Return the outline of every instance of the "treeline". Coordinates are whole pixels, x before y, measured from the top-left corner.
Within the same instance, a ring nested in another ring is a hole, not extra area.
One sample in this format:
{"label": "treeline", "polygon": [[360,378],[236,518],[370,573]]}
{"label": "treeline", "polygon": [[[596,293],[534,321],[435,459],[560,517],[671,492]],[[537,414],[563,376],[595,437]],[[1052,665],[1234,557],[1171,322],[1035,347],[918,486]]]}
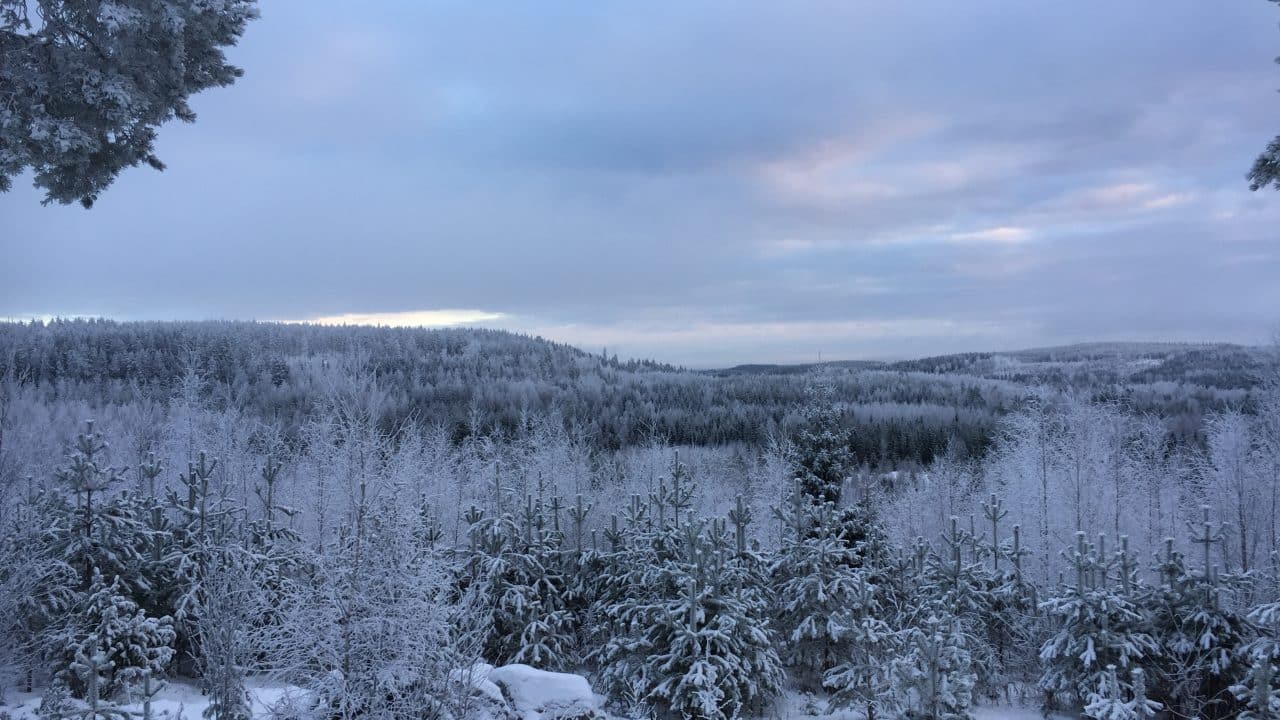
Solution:
{"label": "treeline", "polygon": [[[809,367],[804,374],[789,368],[743,367],[721,372],[692,372],[651,361],[624,361],[536,338],[489,330],[437,330],[240,323],[126,323],[76,320],[0,324],[0,376],[35,390],[43,400],[103,404],[164,404],[182,387],[198,386],[206,403],[267,421],[294,440],[322,405],[323,395],[353,376],[373,378],[379,398],[378,426],[392,436],[409,422],[445,427],[455,443],[474,433],[521,436],[529,416],[555,415],[604,453],[655,443],[759,448],[796,430],[806,387],[817,378],[831,386],[844,423],[854,431],[857,456],[875,469],[927,465],[946,451],[980,459],[991,446],[1000,417],[1049,392],[1118,403],[1131,413],[1157,416],[1175,443],[1204,447],[1203,420],[1208,414],[1241,407],[1248,412],[1262,362],[1254,351],[1196,349],[1139,353],[1136,358],[1067,354],[1064,359],[980,354],[894,363],[838,363]],[[1224,357],[1221,373],[1214,376],[1213,361]]]}
{"label": "treeline", "polygon": [[[197,385],[211,406],[230,408],[279,425],[286,436],[297,437],[329,389],[353,376],[373,378],[380,398],[378,427],[392,435],[408,421],[446,427],[456,443],[472,433],[521,435],[527,416],[555,414],[569,426],[585,431],[594,447],[605,452],[645,444],[765,446],[771,436],[787,436],[800,422],[797,412],[810,378],[787,374],[717,377],[645,361],[624,362],[538,339],[488,330],[435,330],[238,323],[123,323],[75,320],[25,324],[0,324],[0,375],[39,392],[41,398],[98,404],[164,403],[185,385]],[[1000,382],[891,372],[858,373],[842,371],[829,377],[846,422],[858,430],[859,454],[871,465],[926,464],[953,442],[976,456],[988,446],[998,416],[1019,401],[1026,389]]]}

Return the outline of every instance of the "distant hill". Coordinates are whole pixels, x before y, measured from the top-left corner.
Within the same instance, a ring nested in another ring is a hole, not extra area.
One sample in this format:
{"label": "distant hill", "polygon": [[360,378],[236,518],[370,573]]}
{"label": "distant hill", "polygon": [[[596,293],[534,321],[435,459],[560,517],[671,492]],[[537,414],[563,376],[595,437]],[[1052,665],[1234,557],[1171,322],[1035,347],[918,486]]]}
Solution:
{"label": "distant hill", "polygon": [[859,370],[882,369],[889,367],[887,363],[876,361],[853,361],[836,361],[820,363],[790,364],[747,364],[734,366],[729,368],[705,370],[699,372],[722,377],[745,375],[801,375],[817,371],[842,370]]}
{"label": "distant hill", "polygon": [[1170,382],[1222,389],[1247,389],[1255,386],[1261,377],[1275,368],[1276,356],[1271,349],[1223,343],[1099,342],[1000,352],[976,352],[934,356],[894,362],[862,361],[837,361],[788,365],[750,364],[703,372],[720,377],[747,375],[798,375],[877,370],[940,374],[955,374],[1010,381],[1027,385],[1044,384],[1054,386]]}
{"label": "distant hill", "polygon": [[981,455],[994,437],[1000,418],[1032,398],[1064,393],[1120,403],[1133,412],[1159,416],[1179,442],[1199,442],[1203,416],[1212,411],[1247,406],[1250,391],[1273,366],[1273,357],[1259,348],[1217,344],[1101,343],[1007,352],[965,353],[897,362],[843,361],[789,365],[754,364],[697,372],[654,361],[624,361],[535,337],[494,330],[339,327],[242,322],[124,322],[75,320],[46,323],[0,323],[0,383],[90,406],[163,404],[182,393],[199,393],[202,403],[255,416],[293,437],[339,395],[375,405],[382,427],[391,435],[412,424],[446,427],[458,440],[475,431],[520,436],[532,416],[552,416],[577,429],[595,447],[611,450],[653,442],[758,447],[797,428],[808,388],[816,378],[831,386],[846,423],[855,430],[858,456],[877,466],[928,461],[951,446],[963,454]]}

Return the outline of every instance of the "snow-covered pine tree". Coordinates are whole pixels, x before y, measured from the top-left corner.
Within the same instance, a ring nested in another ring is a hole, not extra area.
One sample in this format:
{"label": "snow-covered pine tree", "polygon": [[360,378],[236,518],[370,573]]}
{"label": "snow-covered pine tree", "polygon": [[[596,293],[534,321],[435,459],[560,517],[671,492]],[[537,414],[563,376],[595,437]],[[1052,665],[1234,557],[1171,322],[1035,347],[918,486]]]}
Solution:
{"label": "snow-covered pine tree", "polygon": [[1131,681],[1127,688],[1122,688],[1117,676],[1115,666],[1108,666],[1098,689],[1087,697],[1083,711],[1086,717],[1102,720],[1148,720],[1155,717],[1162,707],[1161,703],[1147,699],[1145,677],[1141,668],[1133,668],[1131,672]]}
{"label": "snow-covered pine tree", "polygon": [[[150,540],[135,497],[113,489],[123,478],[123,471],[107,465],[108,445],[89,421],[84,432],[77,435],[64,467],[54,473],[63,493],[49,493],[34,500],[44,527],[32,550],[43,559],[40,592],[24,604],[25,627],[53,675],[81,699],[93,689],[106,699],[139,682],[145,674],[160,676],[168,667],[173,651],[174,633],[170,617],[150,617],[135,598],[148,593],[142,554]],[[83,658],[100,658],[107,663],[93,673],[92,685],[85,679]]]}
{"label": "snow-covered pine tree", "polygon": [[1241,577],[1218,572],[1210,563],[1212,545],[1223,537],[1210,525],[1206,508],[1204,521],[1193,529],[1193,542],[1202,544],[1204,564],[1199,572],[1189,571],[1182,555],[1174,550],[1172,538],[1167,540],[1159,565],[1161,584],[1145,594],[1143,599],[1152,621],[1152,633],[1160,644],[1160,651],[1154,659],[1152,694],[1180,716],[1217,720],[1236,717],[1240,710],[1230,687],[1248,670],[1248,663],[1242,652],[1247,630],[1247,620],[1232,609],[1229,595],[1241,586]]}
{"label": "snow-covered pine tree", "polygon": [[63,494],[45,510],[50,514],[45,535],[45,551],[64,562],[81,575],[80,590],[88,589],[96,572],[109,579],[119,578],[128,592],[145,583],[145,577],[141,572],[142,551],[148,540],[146,528],[139,515],[139,505],[130,494],[115,491],[115,487],[124,480],[124,470],[107,465],[109,448],[102,434],[94,429],[94,421],[88,421],[84,432],[78,434],[66,459],[66,464],[54,474]]}
{"label": "snow-covered pine tree", "polygon": [[717,720],[759,710],[780,692],[784,675],[768,620],[769,609],[762,557],[747,548],[747,528],[752,519],[745,503],[738,502],[729,518],[735,527],[731,534],[721,519],[708,523],[679,518],[682,505],[695,490],[678,460],[672,477],[681,479],[655,496],[655,510],[651,515],[635,497],[625,527],[613,526],[608,536],[613,547],[612,570],[600,600],[608,604],[600,611],[613,635],[595,655],[603,686],[617,705],[646,707],[664,717]]}
{"label": "snow-covered pine tree", "polygon": [[771,577],[779,581],[774,590],[774,624],[779,632],[779,652],[801,689],[815,691],[822,687],[826,673],[849,659],[854,649],[854,631],[847,623],[858,622],[865,609],[874,617],[878,602],[874,585],[859,562],[856,552],[837,537],[833,506],[804,504],[794,507],[804,517],[791,521],[807,529],[787,538],[771,565]]}
{"label": "snow-covered pine tree", "polygon": [[467,517],[472,554],[468,567],[472,582],[481,583],[490,602],[491,628],[485,646],[485,658],[498,665],[519,662],[546,669],[560,670],[568,667],[576,661],[576,617],[568,608],[568,580],[561,570],[563,535],[547,524],[542,503],[528,495],[520,521],[507,514],[490,518],[474,507]]}
{"label": "snow-covered pine tree", "polygon": [[1249,667],[1231,690],[1240,704],[1239,720],[1274,720],[1280,717],[1280,601],[1261,604],[1250,612],[1248,618],[1256,626],[1257,636],[1242,646],[1239,653]]}
{"label": "snow-covered pine tree", "polygon": [[1039,645],[1036,639],[1040,624],[1035,616],[1034,589],[1022,580],[1021,563],[1026,551],[1021,547],[1020,528],[1015,527],[1013,537],[1001,540],[999,523],[1006,513],[999,498],[992,494],[982,506],[988,530],[980,533],[974,516],[970,516],[967,530],[954,515],[940,541],[941,553],[927,552],[924,556],[917,590],[925,596],[935,598],[960,620],[972,639],[969,649],[973,658],[978,692],[992,699],[999,697],[1018,676],[1026,673],[1024,668],[1034,664]]}
{"label": "snow-covered pine tree", "polygon": [[0,635],[7,665],[15,675],[21,675],[20,690],[34,692],[38,681],[48,674],[41,635],[47,629],[69,616],[79,597],[80,574],[60,556],[49,550],[51,537],[48,531],[48,519],[65,510],[68,504],[56,493],[34,489],[33,479],[29,479],[30,490],[13,512],[12,523],[0,539],[0,598],[0,624],[5,632]]}
{"label": "snow-covered pine tree", "polygon": [[878,616],[888,556],[886,536],[880,527],[868,496],[852,507],[842,506],[844,485],[856,466],[849,433],[842,428],[830,387],[812,386],[805,409],[806,423],[789,445],[789,461],[793,480],[786,496],[774,511],[784,527],[782,547],[770,566],[770,582],[774,597],[774,624],[778,631],[779,651],[801,688],[813,691],[830,686],[850,704],[876,684],[863,671],[877,654],[878,642],[888,631]]}
{"label": "snow-covered pine tree", "polygon": [[628,707],[638,703],[638,685],[624,672],[609,672],[610,668],[623,666],[632,659],[629,654],[635,643],[630,638],[631,629],[622,618],[634,608],[656,602],[662,595],[660,568],[673,560],[679,549],[675,544],[675,531],[670,525],[658,526],[649,517],[651,506],[634,493],[623,510],[623,518],[613,514],[603,533],[606,547],[599,550],[594,559],[593,603],[589,611],[590,624],[587,646],[591,648],[586,657],[588,663],[597,669],[602,691],[617,705]]}
{"label": "snow-covered pine tree", "polygon": [[211,482],[220,461],[200,452],[195,463],[189,463],[187,473],[178,475],[183,494],[171,488],[168,493],[166,503],[172,516],[166,552],[162,560],[165,566],[164,573],[172,583],[163,599],[166,611],[172,614],[178,633],[179,663],[184,672],[198,673],[202,654],[199,646],[198,611],[204,600],[204,585],[215,555],[228,551],[235,535],[234,526],[243,520],[244,510],[233,503],[225,492],[220,492]]}
{"label": "snow-covered pine tree", "polygon": [[567,609],[574,615],[577,632],[576,645],[579,649],[579,660],[586,660],[593,630],[599,620],[595,613],[599,610],[598,595],[601,589],[600,576],[604,566],[601,553],[593,540],[587,524],[593,505],[585,501],[581,494],[577,494],[574,503],[567,508],[568,531],[562,544],[561,563],[567,584],[564,597]]}
{"label": "snow-covered pine tree", "polygon": [[608,688],[626,687],[634,701],[667,717],[720,720],[760,709],[780,691],[783,678],[782,664],[774,649],[767,618],[768,606],[760,583],[749,581],[757,573],[758,558],[737,556],[720,521],[707,528],[687,521],[681,531],[684,557],[653,568],[648,574],[659,596],[653,600],[620,603],[609,612],[618,635],[604,648],[601,674]]}
{"label": "snow-covered pine tree", "polygon": [[[160,676],[172,660],[175,635],[170,617],[149,618],[128,595],[126,586],[118,576],[109,582],[95,570],[90,586],[81,596],[65,621],[53,626],[44,641],[59,671],[55,674],[77,697],[88,698],[92,692],[99,698],[112,699],[128,688],[140,685],[146,675]],[[96,659],[90,673],[85,658]]]}
{"label": "snow-covered pine tree", "polygon": [[926,553],[917,591],[918,596],[934,603],[956,619],[968,639],[966,646],[978,686],[990,696],[1004,683],[1000,665],[993,647],[986,640],[1001,630],[1009,619],[996,616],[998,581],[986,555],[988,548],[977,534],[972,515],[968,530],[962,528],[957,517],[951,516],[947,531],[940,537],[940,551]]}
{"label": "snow-covered pine tree", "polygon": [[884,698],[892,692],[895,679],[887,669],[889,659],[895,656],[898,649],[898,638],[894,629],[885,618],[896,619],[893,599],[883,586],[873,582],[871,571],[864,566],[851,570],[841,591],[843,602],[835,611],[832,623],[837,630],[830,634],[838,639],[836,646],[843,651],[836,663],[827,667],[822,675],[823,686],[831,692],[831,704],[835,707],[865,707],[867,720],[876,720],[878,707],[893,704],[884,702]]}
{"label": "snow-covered pine tree", "polygon": [[78,702],[67,698],[52,714],[42,705],[43,715],[61,720],[72,718],[80,720],[128,720],[132,714],[111,700],[109,690],[106,698],[103,694],[104,688],[110,680],[113,663],[108,654],[95,641],[90,647],[76,655],[69,668],[69,674],[75,677],[85,689],[82,700]]}
{"label": "snow-covered pine tree", "polygon": [[894,689],[889,698],[893,716],[905,720],[969,720],[973,703],[973,691],[977,680],[971,649],[977,639],[967,631],[961,620],[937,601],[919,611],[909,626],[897,634],[898,655],[891,662]]}
{"label": "snow-covered pine tree", "polygon": [[259,501],[259,516],[247,524],[248,540],[244,547],[243,559],[248,565],[239,569],[252,579],[259,592],[259,608],[252,625],[263,626],[276,622],[280,619],[276,600],[296,577],[312,572],[303,549],[301,534],[291,527],[291,521],[298,513],[297,509],[279,504],[276,484],[284,464],[269,455],[260,470],[261,484],[255,486],[254,492]]}
{"label": "snow-covered pine tree", "polygon": [[1152,634],[1149,620],[1127,591],[1125,579],[1115,580],[1115,560],[1107,556],[1103,536],[1096,546],[1086,542],[1083,532],[1077,532],[1077,545],[1068,556],[1075,569],[1075,583],[1061,588],[1061,594],[1046,600],[1040,605],[1058,629],[1041,647],[1042,671],[1038,686],[1046,693],[1046,707],[1051,707],[1058,699],[1067,698],[1081,705],[1109,681],[1107,668],[1114,665],[1121,692],[1132,694],[1130,671],[1151,663],[1161,648]]}
{"label": "snow-covered pine tree", "polygon": [[250,720],[252,715],[245,681],[254,659],[255,651],[251,638],[251,630],[262,606],[275,606],[270,602],[263,602],[257,579],[250,574],[250,558],[239,548],[229,547],[212,554],[206,567],[194,608],[192,625],[195,643],[200,653],[196,664],[210,701],[203,713],[204,720]]}
{"label": "snow-covered pine tree", "polygon": [[792,471],[799,484],[799,492],[815,504],[831,503],[834,507],[840,505],[845,482],[858,466],[853,452],[850,432],[842,427],[841,416],[835,407],[834,390],[828,385],[814,385],[807,389],[807,397],[803,412],[805,422],[794,438],[790,447]]}

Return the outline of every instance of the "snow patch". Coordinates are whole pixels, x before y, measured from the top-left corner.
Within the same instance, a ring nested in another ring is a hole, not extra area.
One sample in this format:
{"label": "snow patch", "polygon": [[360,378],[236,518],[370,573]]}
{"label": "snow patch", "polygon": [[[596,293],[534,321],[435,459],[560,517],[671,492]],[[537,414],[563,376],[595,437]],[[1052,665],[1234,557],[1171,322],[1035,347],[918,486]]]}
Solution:
{"label": "snow patch", "polygon": [[501,688],[522,720],[592,720],[605,717],[587,679],[579,675],[545,671],[522,664],[512,664],[491,670],[487,679]]}

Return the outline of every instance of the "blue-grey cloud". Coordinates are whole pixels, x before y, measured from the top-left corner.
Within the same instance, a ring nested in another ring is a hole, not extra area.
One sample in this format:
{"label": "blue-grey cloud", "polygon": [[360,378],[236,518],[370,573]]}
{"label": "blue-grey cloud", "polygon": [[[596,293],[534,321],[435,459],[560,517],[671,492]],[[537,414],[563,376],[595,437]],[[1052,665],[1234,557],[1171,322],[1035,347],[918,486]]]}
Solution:
{"label": "blue-grey cloud", "polygon": [[196,98],[197,124],[162,128],[159,150],[170,170],[129,172],[90,210],[39,206],[36,192],[20,186],[0,199],[0,315],[101,314],[129,318],[308,318],[468,309],[492,324],[633,354],[700,364],[849,356],[891,356],[1108,338],[1264,341],[1279,316],[1280,241],[1275,234],[1280,206],[1273,194],[1249,194],[1241,175],[1276,128],[1280,13],[1263,1],[1047,4],[926,0],[912,3],[476,4],[395,2],[351,10],[328,1],[270,3],[232,56],[247,72],[237,85]]}

